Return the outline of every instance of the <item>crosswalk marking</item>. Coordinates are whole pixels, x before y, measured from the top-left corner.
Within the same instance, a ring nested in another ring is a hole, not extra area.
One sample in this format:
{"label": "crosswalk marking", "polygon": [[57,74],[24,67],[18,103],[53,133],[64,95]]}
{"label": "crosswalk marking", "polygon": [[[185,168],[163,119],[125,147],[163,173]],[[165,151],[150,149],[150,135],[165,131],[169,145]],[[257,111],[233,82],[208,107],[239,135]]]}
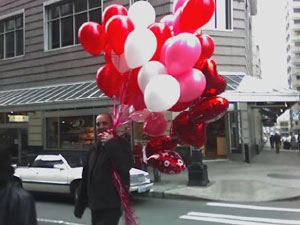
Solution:
{"label": "crosswalk marking", "polygon": [[248,209],[257,210],[274,211],[291,212],[300,212],[300,209],[294,208],[288,208],[270,207],[261,206],[249,205],[235,204],[227,203],[209,202],[206,204],[209,206],[215,206],[224,207],[235,208]]}
{"label": "crosswalk marking", "polygon": [[288,225],[289,224],[298,225],[300,224],[300,220],[291,220],[277,219],[269,218],[251,217],[241,216],[229,215],[212,213],[198,212],[191,212],[187,213],[188,216],[207,217],[221,218],[239,220],[248,221],[259,222],[270,223],[274,224],[275,223],[280,224],[284,224]]}
{"label": "crosswalk marking", "polygon": [[272,224],[268,223],[262,223],[246,221],[235,220],[220,218],[203,217],[193,216],[184,215],[179,217],[182,219],[196,220],[199,221],[214,222],[226,224],[239,225],[277,225],[273,223]]}
{"label": "crosswalk marking", "polygon": [[82,224],[67,222],[60,220],[54,220],[46,219],[38,218],[37,220],[40,222],[44,222],[57,224],[70,225],[85,225],[87,224]]}

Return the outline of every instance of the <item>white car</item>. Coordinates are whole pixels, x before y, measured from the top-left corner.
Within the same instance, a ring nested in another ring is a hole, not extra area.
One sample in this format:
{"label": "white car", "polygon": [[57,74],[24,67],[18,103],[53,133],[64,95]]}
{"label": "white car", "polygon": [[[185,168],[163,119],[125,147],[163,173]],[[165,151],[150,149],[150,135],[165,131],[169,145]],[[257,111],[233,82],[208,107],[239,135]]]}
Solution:
{"label": "white car", "polygon": [[[28,166],[18,166],[15,170],[14,181],[20,185],[25,189],[29,191],[40,192],[58,193],[71,194],[75,200],[76,199],[79,185],[81,181],[81,177],[83,168],[83,164],[86,156],[77,154],[63,154],[55,153],[45,154],[43,153],[36,156],[33,162]],[[153,184],[150,180],[149,173],[138,169],[132,168],[130,171],[130,191],[139,193],[148,192],[153,185]]]}

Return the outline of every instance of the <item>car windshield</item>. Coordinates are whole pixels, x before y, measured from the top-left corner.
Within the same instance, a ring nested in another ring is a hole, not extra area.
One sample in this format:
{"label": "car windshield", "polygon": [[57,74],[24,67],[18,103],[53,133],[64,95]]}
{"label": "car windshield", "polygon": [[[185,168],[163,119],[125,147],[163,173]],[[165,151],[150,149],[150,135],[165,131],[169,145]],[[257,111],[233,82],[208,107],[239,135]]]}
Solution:
{"label": "car windshield", "polygon": [[86,157],[85,155],[63,155],[66,160],[70,166],[71,167],[73,168],[78,167],[83,167]]}

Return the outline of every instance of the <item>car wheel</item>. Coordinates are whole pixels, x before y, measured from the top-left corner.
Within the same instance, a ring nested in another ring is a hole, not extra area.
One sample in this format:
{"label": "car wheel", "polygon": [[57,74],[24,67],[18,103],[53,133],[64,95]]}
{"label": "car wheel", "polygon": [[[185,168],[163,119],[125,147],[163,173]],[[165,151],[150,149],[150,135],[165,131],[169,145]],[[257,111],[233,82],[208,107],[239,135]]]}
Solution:
{"label": "car wheel", "polygon": [[80,181],[76,181],[72,184],[71,191],[71,192],[74,202],[77,202],[79,193]]}

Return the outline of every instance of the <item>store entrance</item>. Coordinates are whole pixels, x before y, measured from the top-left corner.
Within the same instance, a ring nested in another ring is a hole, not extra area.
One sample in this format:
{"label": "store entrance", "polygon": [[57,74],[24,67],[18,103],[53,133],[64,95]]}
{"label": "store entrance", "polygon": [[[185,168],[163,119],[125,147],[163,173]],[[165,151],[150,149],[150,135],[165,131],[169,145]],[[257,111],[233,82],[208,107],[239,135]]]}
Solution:
{"label": "store entrance", "polygon": [[0,129],[0,149],[7,150],[8,150],[11,155],[14,162],[18,161],[18,157],[22,156],[21,155],[22,150],[27,149],[28,145],[27,129],[21,128],[7,128],[3,129],[4,128]]}
{"label": "store entrance", "polygon": [[225,118],[223,115],[223,117],[216,121],[208,124],[206,132],[207,134],[207,142],[206,142],[204,154],[205,158],[223,158],[227,156],[226,144],[225,127]]}

